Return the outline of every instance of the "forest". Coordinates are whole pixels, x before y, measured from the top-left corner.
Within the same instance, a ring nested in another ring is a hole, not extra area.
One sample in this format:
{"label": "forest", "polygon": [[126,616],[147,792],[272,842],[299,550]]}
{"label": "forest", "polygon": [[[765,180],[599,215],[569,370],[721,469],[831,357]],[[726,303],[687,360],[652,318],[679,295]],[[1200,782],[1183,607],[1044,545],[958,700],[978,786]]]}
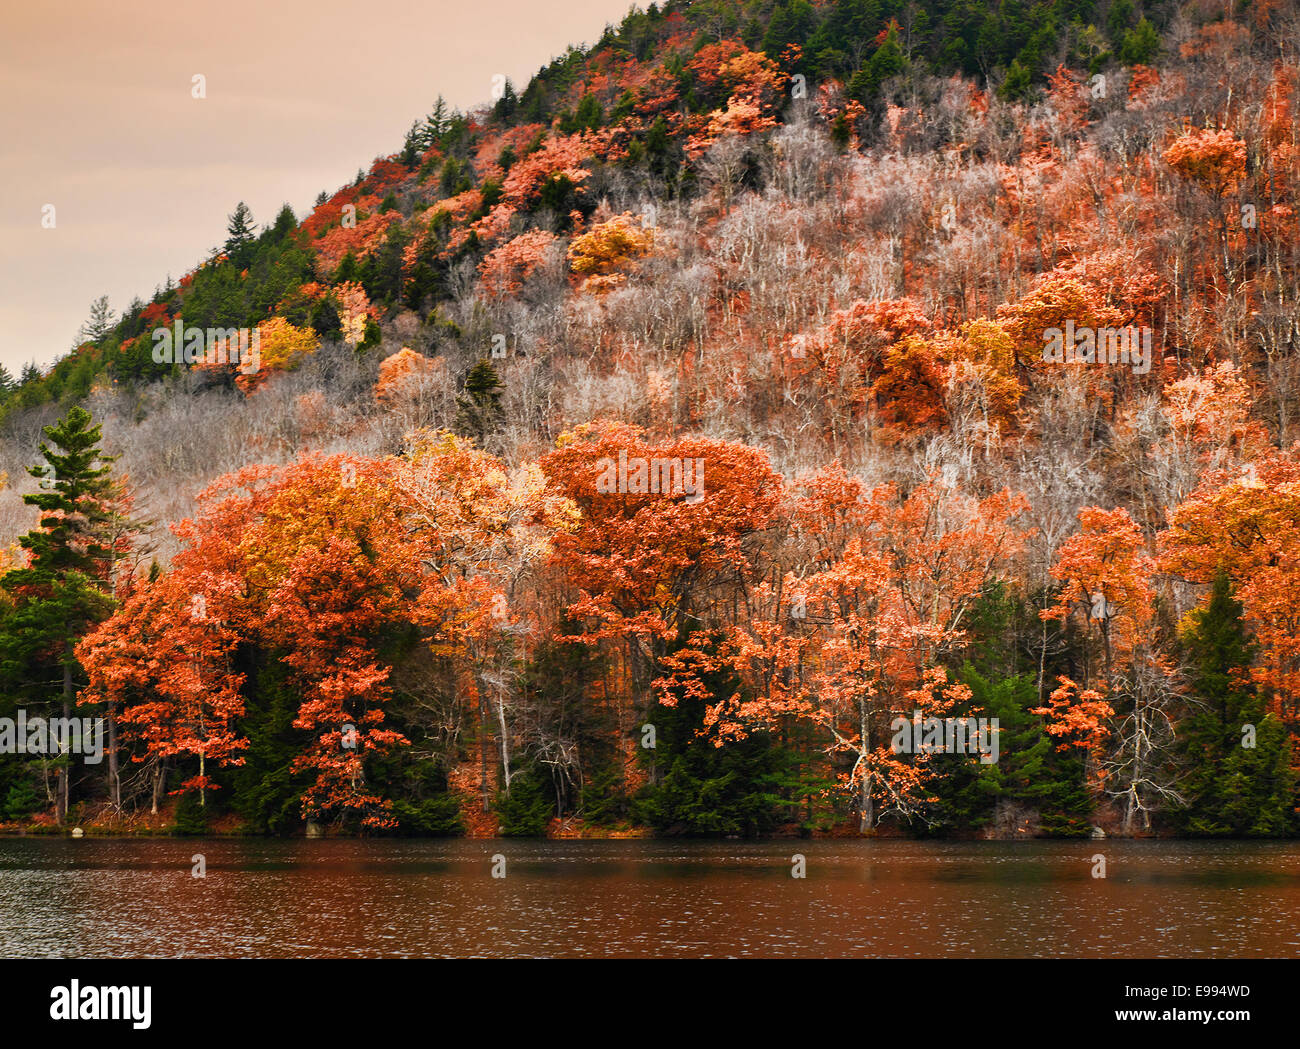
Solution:
{"label": "forest", "polygon": [[[1293,837],[1300,831],[1300,56],[1300,6],[1292,0],[923,0],[673,0],[645,8],[465,114],[438,100],[399,146],[299,218],[287,204],[264,226],[239,202],[208,258],[120,312],[100,298],[66,357],[0,377],[0,720],[88,718],[103,726],[102,762],[64,746],[33,753],[0,726],[0,832],[612,836]],[[922,725],[994,725],[996,753],[898,744]]]}

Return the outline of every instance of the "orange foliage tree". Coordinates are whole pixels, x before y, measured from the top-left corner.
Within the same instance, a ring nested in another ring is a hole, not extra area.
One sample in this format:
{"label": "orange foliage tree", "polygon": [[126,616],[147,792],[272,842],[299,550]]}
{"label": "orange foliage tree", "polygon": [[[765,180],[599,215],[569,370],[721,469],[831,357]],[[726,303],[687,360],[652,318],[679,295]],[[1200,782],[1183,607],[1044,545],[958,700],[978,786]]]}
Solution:
{"label": "orange foliage tree", "polygon": [[[353,814],[366,826],[392,826],[391,804],[366,784],[366,760],[407,744],[404,736],[385,727],[384,705],[391,695],[390,665],[380,653],[395,632],[416,629],[433,642],[463,651],[469,634],[489,619],[497,589],[471,564],[483,557],[482,537],[497,528],[499,513],[484,499],[500,479],[481,456],[454,442],[410,461],[311,456],[285,467],[249,467],[216,482],[200,498],[200,516],[173,527],[184,545],[167,574],[138,588],[115,615],[82,642],[78,652],[91,680],[87,696],[120,701],[123,723],[145,744],[145,759],[197,753],[201,772],[181,789],[208,789],[207,762],[237,764],[244,743],[236,733],[244,677],[229,668],[234,648],[275,659],[288,669],[300,702],[293,725],[305,735],[294,766],[315,776],[302,795],[303,816],[321,818]],[[443,512],[435,513],[424,495],[436,489]],[[541,492],[540,476],[530,490]]]}
{"label": "orange foliage tree", "polygon": [[1285,722],[1295,737],[1300,726],[1300,585],[1300,464],[1277,455],[1233,469],[1212,471],[1193,495],[1170,514],[1169,528],[1159,536],[1162,563],[1166,570],[1193,583],[1208,585],[1218,572],[1226,573],[1254,628],[1261,652],[1253,676],[1269,697],[1272,711]]}
{"label": "orange foliage tree", "polygon": [[828,738],[827,753],[850,760],[841,781],[858,809],[861,829],[870,831],[885,814],[924,819],[933,772],[927,755],[898,753],[891,746],[889,728],[897,717],[941,716],[970,700],[969,689],[948,682],[943,662],[965,645],[965,623],[975,601],[994,580],[1004,577],[1027,534],[1016,522],[1026,505],[1023,499],[1004,491],[981,501],[932,477],[904,498],[891,485],[870,490],[836,465],[804,480],[788,509],[792,566],[780,580],[775,613],[732,630],[730,652],[742,656],[733,665],[759,698],[716,697],[707,724],[722,739],[735,738],[791,715],[807,719]]}

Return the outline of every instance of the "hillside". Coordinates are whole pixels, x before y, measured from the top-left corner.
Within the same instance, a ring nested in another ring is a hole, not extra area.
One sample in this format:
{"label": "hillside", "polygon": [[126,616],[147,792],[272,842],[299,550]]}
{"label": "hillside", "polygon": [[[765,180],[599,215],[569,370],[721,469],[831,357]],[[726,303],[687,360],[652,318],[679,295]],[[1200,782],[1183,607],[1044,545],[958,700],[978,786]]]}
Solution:
{"label": "hillside", "polygon": [[[289,833],[304,821],[414,833],[537,832],[552,819],[606,833],[913,832],[999,835],[1175,832],[1194,835],[1283,835],[1296,831],[1300,576],[1300,361],[1296,5],[1175,3],[715,2],[653,4],[470,114],[435,105],[400,145],[299,219],[287,206],[261,229],[241,204],[211,258],[116,319],[101,305],[75,353],[4,386],[0,531],[12,547],[0,587],[0,707],[102,714],[121,738],[122,761],[67,773],[39,759],[0,770],[11,820],[61,819],[78,798],[111,823],[180,791],[184,817]],[[40,433],[81,403],[101,427],[115,486],[37,488]],[[952,753],[953,718],[999,719],[997,733]],[[81,521],[57,558],[36,509]],[[932,722],[950,738],[927,754]]]}

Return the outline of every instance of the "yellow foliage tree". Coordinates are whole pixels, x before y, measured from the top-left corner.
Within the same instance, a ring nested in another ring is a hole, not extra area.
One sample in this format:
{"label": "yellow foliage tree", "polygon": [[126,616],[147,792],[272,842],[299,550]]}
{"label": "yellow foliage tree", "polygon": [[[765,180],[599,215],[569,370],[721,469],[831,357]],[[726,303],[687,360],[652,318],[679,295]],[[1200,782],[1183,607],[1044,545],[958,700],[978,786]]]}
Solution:
{"label": "yellow foliage tree", "polygon": [[653,247],[653,232],[640,227],[632,215],[625,213],[593,226],[590,230],[574,239],[568,250],[568,259],[573,272],[586,278],[584,287],[596,291],[604,291],[625,281],[627,275],[623,271],[634,258],[645,255]]}
{"label": "yellow foliage tree", "polygon": [[263,384],[271,371],[291,371],[300,364],[303,358],[319,349],[319,340],[312,329],[297,327],[281,317],[273,317],[258,326],[259,348],[259,367],[247,375],[241,372],[236,381],[245,392],[252,392]]}

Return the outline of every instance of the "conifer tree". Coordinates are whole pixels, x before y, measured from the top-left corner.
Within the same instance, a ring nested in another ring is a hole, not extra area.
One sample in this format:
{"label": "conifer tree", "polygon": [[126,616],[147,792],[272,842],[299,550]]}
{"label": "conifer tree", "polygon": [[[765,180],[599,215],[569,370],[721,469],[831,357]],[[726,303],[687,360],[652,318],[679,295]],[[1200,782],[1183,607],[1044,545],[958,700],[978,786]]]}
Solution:
{"label": "conifer tree", "polygon": [[849,96],[864,103],[874,99],[884,81],[902,72],[906,65],[906,59],[898,39],[897,26],[891,23],[880,46],[853,77],[848,86]]}
{"label": "conifer tree", "polygon": [[458,427],[464,435],[474,438],[481,446],[488,435],[495,431],[501,420],[502,410],[500,403],[503,386],[496,370],[489,360],[484,359],[474,366],[466,377],[463,396],[457,399],[458,413]]}
{"label": "conifer tree", "polygon": [[1184,638],[1192,667],[1191,676],[1193,712],[1183,723],[1182,751],[1189,768],[1181,790],[1187,802],[1178,814],[1183,831],[1198,836],[1273,836],[1285,833],[1290,823],[1294,784],[1288,760],[1289,749],[1285,727],[1265,709],[1265,702],[1247,678],[1254,651],[1243,622],[1243,605],[1232,596],[1227,577],[1221,574],[1214,582],[1209,604],[1194,616]]}
{"label": "conifer tree", "polygon": [[[113,535],[121,533],[120,486],[111,475],[112,458],[100,451],[101,428],[83,408],[73,407],[62,421],[43,430],[50,443],[39,446],[43,461],[27,471],[40,482],[38,492],[24,496],[24,502],[41,511],[38,526],[18,539],[28,562],[0,576],[0,588],[11,601],[0,627],[0,679],[7,695],[20,702],[57,707],[65,719],[71,717],[80,673],[74,653],[75,642],[94,624],[107,617],[112,608],[111,573],[115,555]],[[65,757],[59,761],[55,814],[61,823],[67,814],[71,782]]]}
{"label": "conifer tree", "polygon": [[98,342],[111,332],[115,321],[114,314],[110,306],[108,296],[104,295],[92,302],[89,317],[78,331],[76,346],[80,346],[88,342]]}
{"label": "conifer tree", "polygon": [[228,236],[223,249],[228,258],[238,271],[245,269],[251,260],[256,238],[256,232],[252,212],[244,202],[240,201],[235,210],[229,217],[228,226]]}

